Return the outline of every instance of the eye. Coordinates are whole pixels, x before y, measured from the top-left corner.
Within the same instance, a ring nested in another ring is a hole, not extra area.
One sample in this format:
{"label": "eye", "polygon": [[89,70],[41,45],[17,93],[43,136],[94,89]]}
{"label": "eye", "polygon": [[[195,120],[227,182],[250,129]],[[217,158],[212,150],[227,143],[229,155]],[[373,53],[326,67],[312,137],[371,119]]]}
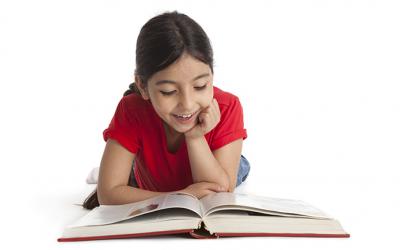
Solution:
{"label": "eye", "polygon": [[173,91],[166,92],[164,91],[160,91],[161,94],[167,96],[169,96],[176,92],[175,90]]}
{"label": "eye", "polygon": [[195,89],[200,90],[205,89],[207,87],[207,83],[202,86],[195,87]]}

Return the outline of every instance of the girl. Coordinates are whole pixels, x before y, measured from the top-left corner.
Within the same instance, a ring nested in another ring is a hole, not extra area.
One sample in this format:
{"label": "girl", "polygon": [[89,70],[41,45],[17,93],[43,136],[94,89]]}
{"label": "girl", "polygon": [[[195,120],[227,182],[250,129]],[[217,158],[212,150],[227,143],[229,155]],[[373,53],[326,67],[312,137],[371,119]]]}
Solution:
{"label": "girl", "polygon": [[144,200],[168,192],[187,192],[199,198],[214,192],[232,192],[234,188],[246,179],[250,168],[248,161],[241,154],[243,140],[247,137],[243,122],[242,108],[238,97],[213,86],[213,54],[210,42],[206,34],[200,26],[188,16],[175,11],[159,15],[151,19],[143,26],[137,39],[135,81],[124,94],[108,127],[102,134],[106,144],[101,162],[97,189],[85,200],[83,206],[89,210],[101,204],[124,204]]}

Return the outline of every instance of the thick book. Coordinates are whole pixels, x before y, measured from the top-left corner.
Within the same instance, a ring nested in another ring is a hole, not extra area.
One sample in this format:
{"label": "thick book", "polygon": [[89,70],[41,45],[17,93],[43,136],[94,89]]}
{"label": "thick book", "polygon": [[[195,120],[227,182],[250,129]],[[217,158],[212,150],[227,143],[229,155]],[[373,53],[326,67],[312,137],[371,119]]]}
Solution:
{"label": "thick book", "polygon": [[195,238],[210,238],[244,236],[310,237],[340,237],[344,238],[351,237],[344,230],[339,222],[322,211],[305,202],[297,200],[273,198],[237,193],[222,192],[208,195],[200,199],[185,193],[171,193],[151,198],[143,201],[122,205],[102,205],[94,209],[74,223],[66,227],[58,242],[127,238],[172,234],[187,234]]}

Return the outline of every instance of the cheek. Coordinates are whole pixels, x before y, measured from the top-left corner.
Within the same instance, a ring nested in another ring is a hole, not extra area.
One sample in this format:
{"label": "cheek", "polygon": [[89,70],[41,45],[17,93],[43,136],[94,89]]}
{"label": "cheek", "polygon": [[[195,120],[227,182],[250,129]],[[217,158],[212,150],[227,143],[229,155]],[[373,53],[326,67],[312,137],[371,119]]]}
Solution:
{"label": "cheek", "polygon": [[167,115],[168,114],[172,111],[171,104],[167,102],[159,102],[155,105],[153,105],[157,110],[159,114]]}
{"label": "cheek", "polygon": [[151,102],[154,108],[159,114],[163,114],[168,112],[169,111],[172,104],[171,105],[171,100],[165,99],[167,98],[162,98],[156,91],[152,91],[151,90],[150,95]]}

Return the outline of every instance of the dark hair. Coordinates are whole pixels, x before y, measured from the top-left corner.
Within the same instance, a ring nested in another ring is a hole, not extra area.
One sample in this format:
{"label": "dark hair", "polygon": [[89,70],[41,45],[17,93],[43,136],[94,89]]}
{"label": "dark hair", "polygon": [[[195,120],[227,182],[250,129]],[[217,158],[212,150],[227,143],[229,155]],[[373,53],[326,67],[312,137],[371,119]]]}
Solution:
{"label": "dark hair", "polygon": [[[185,14],[175,12],[167,12],[154,17],[147,22],[142,28],[137,39],[136,48],[136,66],[135,75],[140,78],[141,82],[146,86],[149,78],[157,72],[166,68],[177,60],[185,52],[197,59],[208,65],[213,73],[213,53],[211,45],[207,35],[199,24]],[[129,90],[125,91],[124,96],[134,93],[140,94],[134,82],[129,85]]]}
{"label": "dark hair", "polygon": [[[136,50],[136,65],[135,76],[139,77],[142,83],[147,87],[147,82],[150,77],[157,72],[166,68],[174,62],[185,53],[186,53],[208,65],[213,73],[213,51],[208,37],[200,25],[196,23],[193,19],[184,14],[175,11],[161,14],[150,19],[142,28],[137,39]],[[99,206],[96,188],[83,202],[83,208],[90,209]],[[129,89],[124,92],[124,96],[134,93],[141,94],[136,86],[135,81],[129,85]]]}

